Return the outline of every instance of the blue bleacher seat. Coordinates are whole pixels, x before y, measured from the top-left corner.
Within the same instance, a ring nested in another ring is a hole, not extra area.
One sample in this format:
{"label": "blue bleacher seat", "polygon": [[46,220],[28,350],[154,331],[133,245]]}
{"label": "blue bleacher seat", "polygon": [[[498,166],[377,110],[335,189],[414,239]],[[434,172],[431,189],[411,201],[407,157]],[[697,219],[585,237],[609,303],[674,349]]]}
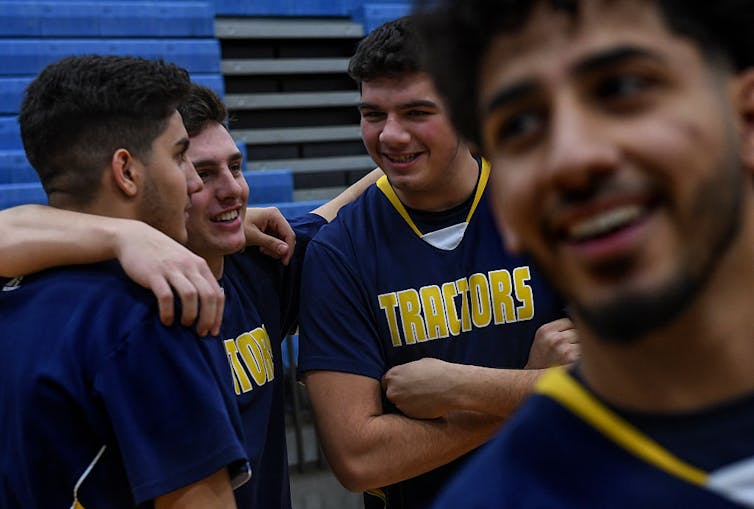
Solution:
{"label": "blue bleacher seat", "polygon": [[267,170],[263,171],[251,171],[243,172],[250,189],[250,193],[249,202],[253,204],[259,203],[282,202],[292,202],[294,185],[292,172],[289,170]]}
{"label": "blue bleacher seat", "polygon": [[36,172],[31,166],[27,159],[23,150],[17,149],[0,150],[0,184],[15,183],[24,183],[39,182],[38,176]]}
{"label": "blue bleacher seat", "polygon": [[32,39],[6,38],[0,40],[0,75],[35,75],[47,65],[66,56],[84,54],[108,54],[140,56],[146,58],[160,58],[178,64],[192,73],[220,74],[220,48],[219,41],[215,39],[61,39]]}
{"label": "blue bleacher seat", "polygon": [[25,37],[214,37],[214,4],[209,1],[131,1],[83,0],[72,2],[20,0],[0,3],[0,37],[20,36]]}
{"label": "blue bleacher seat", "polygon": [[0,209],[3,209],[24,204],[46,204],[49,202],[40,182],[34,183],[22,183],[0,184]]}
{"label": "blue bleacher seat", "polygon": [[307,200],[309,201],[286,202],[278,202],[254,205],[257,206],[272,206],[277,207],[286,218],[289,219],[303,215],[326,203],[329,200]]}
{"label": "blue bleacher seat", "polygon": [[[19,77],[12,77],[0,76],[0,115],[15,114],[19,112],[25,88],[33,80],[34,75]],[[197,74],[191,74],[191,79],[196,82],[206,86],[212,89],[222,97],[224,96],[224,80],[222,74],[218,73],[214,74],[207,74],[199,73]]]}
{"label": "blue bleacher seat", "polygon": [[[297,365],[299,346],[299,341],[298,334],[294,334],[286,337],[282,344],[282,355],[283,365],[286,370]],[[289,350],[289,348],[292,352],[293,362],[293,366],[291,366]]]}
{"label": "blue bleacher seat", "polygon": [[353,0],[256,0],[252,1],[246,0],[215,0],[215,11],[217,15],[229,16],[235,15],[272,16],[349,16],[356,7],[357,2]]}
{"label": "blue bleacher seat", "polygon": [[0,76],[0,114],[5,115],[18,113],[26,86],[32,81],[33,76],[13,77]]}
{"label": "blue bleacher seat", "polygon": [[23,145],[21,139],[20,130],[16,116],[10,116],[4,115],[0,117],[0,149],[23,149]]}
{"label": "blue bleacher seat", "polygon": [[366,1],[363,5],[362,11],[356,9],[354,18],[363,24],[365,32],[368,33],[385,22],[410,14],[412,6],[410,1],[403,1],[395,0],[393,1],[372,2]]}

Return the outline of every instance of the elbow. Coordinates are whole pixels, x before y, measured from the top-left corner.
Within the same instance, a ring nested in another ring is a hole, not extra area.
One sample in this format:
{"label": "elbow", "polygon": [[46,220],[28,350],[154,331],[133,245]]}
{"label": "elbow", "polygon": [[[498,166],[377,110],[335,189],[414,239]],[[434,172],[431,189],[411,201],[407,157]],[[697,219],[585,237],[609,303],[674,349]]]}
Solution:
{"label": "elbow", "polygon": [[361,492],[381,486],[375,482],[378,473],[371,469],[367,463],[358,457],[343,455],[330,455],[326,454],[327,459],[333,473],[342,486],[346,489],[352,492]]}

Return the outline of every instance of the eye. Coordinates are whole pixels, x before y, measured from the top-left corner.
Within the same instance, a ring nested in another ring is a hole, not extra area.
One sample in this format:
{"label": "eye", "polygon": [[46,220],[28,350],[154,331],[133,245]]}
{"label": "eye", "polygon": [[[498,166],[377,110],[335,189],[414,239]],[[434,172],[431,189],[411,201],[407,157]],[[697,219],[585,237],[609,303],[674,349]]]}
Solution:
{"label": "eye", "polygon": [[609,75],[604,77],[596,82],[594,89],[594,93],[596,97],[603,101],[621,102],[639,98],[654,86],[655,80],[647,76],[636,73],[620,73],[622,74]]}
{"label": "eye", "polygon": [[406,114],[407,116],[412,117],[416,117],[418,118],[427,116],[431,115],[431,112],[424,110],[409,110]]}
{"label": "eye", "polygon": [[234,176],[237,176],[242,173],[242,165],[240,162],[232,163],[230,163],[229,168],[231,172]]}
{"label": "eye", "polygon": [[506,115],[500,115],[498,118],[491,121],[487,130],[490,136],[488,138],[492,147],[501,148],[519,148],[536,139],[543,131],[545,127],[546,120],[544,112],[535,110],[524,110]]}
{"label": "eye", "polygon": [[373,121],[380,121],[385,118],[385,113],[378,111],[361,111],[361,116],[364,120],[372,122]]}
{"label": "eye", "polygon": [[206,182],[208,179],[210,174],[208,171],[204,170],[196,169],[198,175],[203,182]]}

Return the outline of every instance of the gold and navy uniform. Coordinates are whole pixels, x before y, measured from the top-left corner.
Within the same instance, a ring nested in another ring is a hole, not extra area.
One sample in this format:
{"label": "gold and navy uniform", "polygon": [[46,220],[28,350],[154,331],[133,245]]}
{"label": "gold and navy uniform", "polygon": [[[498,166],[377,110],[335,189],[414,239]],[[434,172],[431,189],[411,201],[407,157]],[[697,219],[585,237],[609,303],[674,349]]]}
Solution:
{"label": "gold and navy uniform", "polygon": [[281,341],[297,325],[301,268],[305,251],[309,241],[326,221],[313,213],[290,220],[296,234],[296,249],[289,265],[284,267],[280,262],[260,253],[255,249],[249,249],[242,253],[225,257],[224,274],[220,282],[224,290],[226,298],[221,334],[228,364],[232,374],[232,388],[238,404],[243,425],[245,449],[250,462],[253,474],[249,481],[235,492],[238,509],[272,508],[291,509],[286,442],[284,404],[284,375],[281,351]]}
{"label": "gold and navy uniform", "polygon": [[55,269],[9,281],[0,292],[0,476],[0,505],[3,509],[96,508],[132,508],[227,467],[239,484],[248,478],[246,455],[242,442],[241,422],[220,340],[197,337],[192,330],[176,325],[167,328],[160,323],[156,300],[151,293],[129,281],[116,261],[90,265]]}
{"label": "gold and navy uniform", "polygon": [[433,509],[479,509],[493,507],[523,509],[625,509],[648,508],[679,509],[733,509],[754,506],[754,438],[754,394],[693,413],[675,414],[650,414],[620,411],[603,403],[575,377],[561,368],[555,368],[541,378],[536,395],[529,399],[499,434],[473,458],[439,497]]}
{"label": "gold and navy uniform", "polygon": [[[391,367],[426,357],[433,357],[452,362],[502,368],[524,368],[536,330],[540,325],[563,316],[561,302],[542,279],[528,259],[514,256],[506,252],[489,210],[486,189],[489,167],[486,161],[482,166],[478,185],[459,221],[432,231],[423,231],[397,197],[384,176],[357,200],[342,209],[335,220],[321,230],[308,248],[302,282],[301,334],[299,371],[320,370],[347,372],[379,379]],[[383,489],[388,508],[425,507],[457,467],[458,461],[428,473]],[[384,412],[397,411],[384,397]]]}

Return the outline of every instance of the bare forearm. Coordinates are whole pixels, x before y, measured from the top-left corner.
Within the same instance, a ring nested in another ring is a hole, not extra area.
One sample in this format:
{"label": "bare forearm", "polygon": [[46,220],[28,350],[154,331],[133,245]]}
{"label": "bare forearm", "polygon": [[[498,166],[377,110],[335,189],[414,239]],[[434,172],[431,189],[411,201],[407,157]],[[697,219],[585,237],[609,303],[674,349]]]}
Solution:
{"label": "bare forearm", "polygon": [[462,368],[458,377],[456,388],[451,394],[451,408],[462,410],[471,410],[501,417],[507,417],[520,406],[527,397],[531,394],[538,379],[545,370],[503,369],[464,365],[458,365]]}
{"label": "bare forearm", "polygon": [[341,434],[335,433],[327,439],[323,437],[323,447],[337,477],[345,487],[353,491],[362,491],[391,484],[417,476],[446,464],[481,445],[500,427],[501,419],[470,412],[453,412],[447,418],[427,420],[412,419],[399,414],[386,414],[373,417],[356,433]]}
{"label": "bare forearm", "polygon": [[328,202],[314,210],[312,212],[324,218],[329,222],[335,218],[340,208],[359,197],[367,188],[378,180],[384,173],[380,168],[376,168],[346,189],[340,194]]}
{"label": "bare forearm", "polygon": [[432,358],[425,358],[392,367],[383,377],[382,382],[387,398],[391,401],[406,415],[417,418],[430,418],[446,416],[450,412],[456,410],[469,410],[502,417],[506,417],[520,405],[532,391],[535,384],[542,371],[538,370],[510,369],[491,368],[448,362]]}
{"label": "bare forearm", "polygon": [[0,275],[9,277],[27,274],[55,266],[96,262],[116,257],[116,236],[117,229],[127,224],[129,220],[82,214],[41,205],[26,205],[0,211]]}

